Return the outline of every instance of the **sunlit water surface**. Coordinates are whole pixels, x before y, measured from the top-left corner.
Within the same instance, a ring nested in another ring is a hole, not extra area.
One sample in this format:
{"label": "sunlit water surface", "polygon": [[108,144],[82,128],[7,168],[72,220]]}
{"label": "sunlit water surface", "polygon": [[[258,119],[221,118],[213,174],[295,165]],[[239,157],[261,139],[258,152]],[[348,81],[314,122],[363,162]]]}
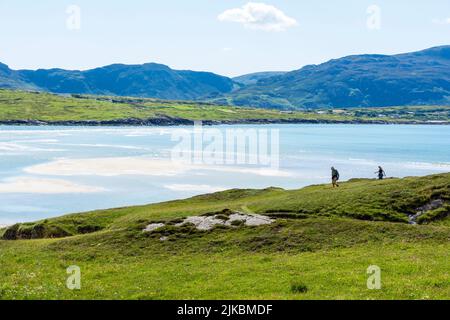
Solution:
{"label": "sunlit water surface", "polygon": [[401,177],[413,175],[417,176],[450,171],[450,126],[304,125],[265,125],[261,126],[222,126],[206,128],[220,130],[226,137],[225,130],[252,129],[258,134],[263,130],[279,130],[279,171],[264,165],[225,164],[208,165],[200,162],[194,165],[181,165],[172,162],[172,151],[179,143],[177,137],[183,129],[187,132],[191,132],[191,127],[158,128],[112,127],[87,128],[83,127],[0,127],[0,226],[20,221],[31,221],[63,214],[105,208],[152,203],[233,188],[262,188],[274,186],[290,189],[329,181],[331,165],[338,168],[343,180],[358,177],[374,178],[377,166],[382,165],[389,176]]}

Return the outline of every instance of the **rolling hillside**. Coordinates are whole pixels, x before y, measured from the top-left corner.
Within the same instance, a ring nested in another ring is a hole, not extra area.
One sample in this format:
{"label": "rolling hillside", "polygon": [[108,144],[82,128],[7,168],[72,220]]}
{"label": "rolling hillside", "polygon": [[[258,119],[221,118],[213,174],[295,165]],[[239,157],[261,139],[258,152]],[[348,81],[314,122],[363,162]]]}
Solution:
{"label": "rolling hillside", "polygon": [[401,107],[377,109],[372,108],[341,110],[315,110],[288,112],[272,109],[250,108],[226,106],[192,101],[170,101],[157,99],[90,95],[61,95],[39,92],[30,92],[0,89],[0,124],[41,125],[47,124],[60,125],[182,125],[191,124],[195,121],[202,121],[206,124],[248,124],[285,123],[364,123],[387,124],[395,123],[410,124],[450,124],[450,107]]}
{"label": "rolling hillside", "polygon": [[248,74],[236,77],[233,78],[234,81],[245,86],[250,85],[256,84],[258,81],[276,76],[279,76],[284,74],[287,72],[278,72],[274,71],[276,72],[261,72]]}
{"label": "rolling hillside", "polygon": [[353,107],[375,107],[421,105],[450,105],[450,46],[443,46],[417,52],[390,56],[384,55],[356,55],[334,60],[318,65],[313,65],[278,76],[259,80],[256,84],[245,87],[232,94],[229,100],[230,104],[264,107],[274,107],[287,109],[294,108]]}
{"label": "rolling hillside", "polygon": [[85,71],[73,71],[58,69],[42,70],[21,70],[15,71],[10,69],[4,64],[0,65],[0,88],[19,89],[31,89],[59,93],[68,93],[129,96],[178,100],[189,100],[215,96],[232,91],[235,85],[231,79],[207,72],[181,71],[172,69],[164,65],[152,63],[140,65],[127,65],[117,64]]}
{"label": "rolling hillside", "polygon": [[[2,260],[0,298],[33,299],[327,299],[448,299],[450,291],[450,270],[448,265],[450,248],[449,202],[450,198],[450,173],[418,178],[375,180],[351,180],[335,190],[326,184],[291,191],[275,188],[260,190],[233,190],[176,201],[144,206],[97,211],[13,226],[0,232],[4,240],[0,240],[0,256]],[[78,265],[82,271],[82,290],[70,291],[65,287],[66,267]],[[367,290],[367,267],[378,264],[382,271],[382,290]],[[264,224],[251,226],[238,219],[228,223],[236,217],[267,217]],[[209,229],[199,230],[196,219],[218,223]],[[414,221],[419,225],[411,225],[407,222],[419,212]]]}
{"label": "rolling hillside", "polygon": [[55,93],[68,93],[144,97],[173,100],[188,100],[207,101],[219,104],[284,109],[310,109],[325,108],[406,106],[419,105],[450,105],[450,46],[441,46],[417,52],[389,56],[372,54],[350,56],[337,59],[318,65],[311,65],[292,72],[264,72],[240,76],[233,79],[206,72],[182,71],[174,70],[164,65],[152,63],[141,65],[126,65],[118,64],[85,71],[71,71],[58,69],[42,70],[13,70],[0,63],[0,88],[49,91]]}

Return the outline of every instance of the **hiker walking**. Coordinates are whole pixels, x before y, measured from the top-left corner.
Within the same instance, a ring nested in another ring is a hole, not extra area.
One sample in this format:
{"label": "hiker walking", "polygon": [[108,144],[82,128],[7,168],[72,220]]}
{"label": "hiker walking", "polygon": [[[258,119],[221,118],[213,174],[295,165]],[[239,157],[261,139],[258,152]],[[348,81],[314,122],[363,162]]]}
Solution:
{"label": "hiker walking", "polygon": [[331,168],[332,174],[332,182],[333,188],[338,187],[339,187],[338,181],[339,181],[340,176],[338,170],[337,170],[333,167]]}
{"label": "hiker walking", "polygon": [[378,167],[378,171],[374,173],[378,174],[378,176],[379,180],[383,180],[384,178],[385,176],[386,178],[386,174],[384,170],[381,166]]}

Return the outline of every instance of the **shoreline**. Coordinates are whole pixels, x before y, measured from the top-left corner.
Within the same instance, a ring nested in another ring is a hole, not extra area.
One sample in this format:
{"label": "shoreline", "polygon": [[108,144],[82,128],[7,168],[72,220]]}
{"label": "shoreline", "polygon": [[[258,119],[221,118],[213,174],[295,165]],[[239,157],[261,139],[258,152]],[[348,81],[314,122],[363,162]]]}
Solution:
{"label": "shoreline", "polygon": [[139,119],[135,118],[111,120],[75,120],[53,121],[31,120],[1,120],[0,125],[5,126],[89,126],[93,127],[106,126],[127,126],[134,127],[157,126],[187,126],[194,125],[195,121],[201,121],[203,125],[207,126],[222,125],[253,125],[276,124],[347,124],[362,125],[366,124],[381,125],[450,125],[450,122],[440,121],[393,121],[371,120],[327,120],[305,119],[252,119],[230,120],[192,120],[180,118],[175,118],[165,117],[163,118]]}
{"label": "shoreline", "polygon": [[[204,193],[188,197],[179,197],[161,201],[132,204],[120,206],[91,209],[84,211],[61,213],[57,215],[46,217],[48,218],[37,219],[26,221],[20,221],[0,224],[0,231],[18,224],[26,224],[35,223],[50,219],[55,219],[98,212],[99,211],[105,211],[121,209],[143,207],[147,206],[167,204],[173,202],[188,200],[210,195],[232,191],[240,191],[249,190],[249,189],[239,188],[234,188]],[[413,178],[420,179],[448,175],[450,175],[450,172],[441,172],[443,173],[438,173],[423,175],[418,175],[399,177],[389,177],[384,179],[384,181],[400,181],[409,178]],[[271,189],[276,189],[288,192],[304,190],[313,186],[326,186],[331,184],[329,183],[320,183],[318,184],[312,184],[293,189],[289,189],[280,187],[271,187],[250,189],[255,191],[263,191]],[[347,184],[364,181],[368,183],[373,182],[377,182],[378,178],[353,178],[339,182]]]}
{"label": "shoreline", "polygon": [[[221,190],[202,193],[187,197],[175,197],[170,199],[159,201],[128,204],[117,206],[94,208],[82,211],[77,211],[61,212],[56,215],[38,219],[31,219],[27,221],[20,221],[0,224],[0,231],[18,224],[25,224],[34,223],[46,220],[72,216],[74,215],[87,214],[96,212],[121,209],[141,207],[164,204],[191,199],[194,199],[200,197],[237,190],[239,191],[248,190],[262,191],[272,189],[277,189],[289,192],[290,191],[303,190],[315,186],[325,186],[330,185],[330,183],[323,183],[311,184],[292,189],[280,187],[270,187],[249,189],[241,188],[233,188]],[[395,180],[403,180],[409,178],[422,178],[445,175],[450,174],[450,170],[449,172],[443,172],[424,175],[417,175],[403,176],[399,177],[395,176],[385,178],[384,181]],[[352,178],[350,179],[339,182],[342,183],[352,183],[356,181],[377,182],[378,178]]]}

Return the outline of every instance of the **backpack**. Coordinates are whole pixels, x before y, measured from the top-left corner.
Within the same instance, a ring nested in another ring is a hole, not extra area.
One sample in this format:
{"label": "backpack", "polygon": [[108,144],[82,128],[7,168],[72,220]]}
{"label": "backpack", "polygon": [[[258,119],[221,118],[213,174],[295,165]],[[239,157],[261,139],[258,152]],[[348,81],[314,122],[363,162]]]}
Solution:
{"label": "backpack", "polygon": [[332,177],[335,178],[339,179],[339,172],[335,169],[333,170],[332,171]]}

